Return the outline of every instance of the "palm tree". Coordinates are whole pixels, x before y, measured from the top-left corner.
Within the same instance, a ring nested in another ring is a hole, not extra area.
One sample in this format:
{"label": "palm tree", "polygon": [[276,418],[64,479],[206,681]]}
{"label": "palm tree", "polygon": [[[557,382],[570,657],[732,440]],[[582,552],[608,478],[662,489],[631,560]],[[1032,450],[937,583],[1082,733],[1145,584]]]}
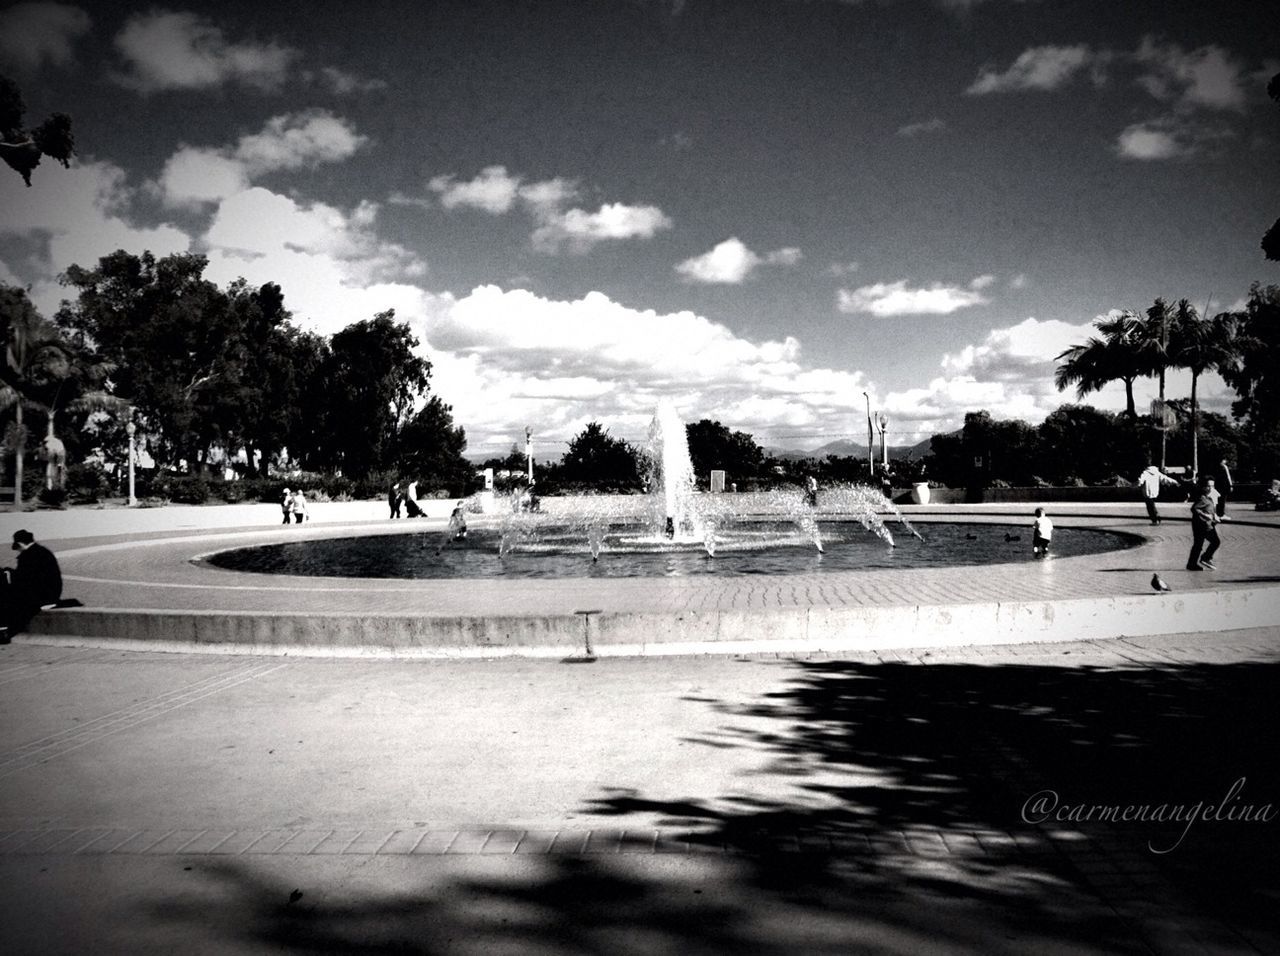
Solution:
{"label": "palm tree", "polygon": [[[67,339],[58,328],[37,312],[22,289],[0,286],[0,321],[7,344],[5,360],[0,368],[0,411],[14,410],[14,424],[9,433],[9,443],[15,451],[15,510],[20,510],[27,434],[24,412],[29,410],[43,413],[46,418],[46,435],[43,448],[48,452],[61,445],[55,434],[55,423],[59,413],[99,410],[116,410],[128,404],[102,388],[113,366],[96,360],[75,341]],[[54,487],[55,460],[47,454],[46,487]]]}
{"label": "palm tree", "polygon": [[1193,307],[1185,299],[1180,301],[1175,312],[1169,350],[1170,365],[1190,370],[1192,374],[1190,399],[1192,431],[1192,473],[1198,475],[1198,434],[1199,422],[1197,398],[1198,379],[1205,372],[1232,365],[1239,352],[1236,315],[1222,312],[1210,320],[1202,319]]}
{"label": "palm tree", "polygon": [[1151,344],[1146,336],[1144,322],[1132,313],[1127,311],[1116,316],[1095,323],[1101,335],[1092,337],[1086,342],[1063,351],[1055,358],[1059,363],[1055,376],[1055,384],[1059,391],[1076,384],[1078,399],[1114,381],[1124,381],[1126,396],[1126,414],[1132,418],[1137,417],[1132,386],[1137,378],[1152,374],[1155,368],[1155,359]]}

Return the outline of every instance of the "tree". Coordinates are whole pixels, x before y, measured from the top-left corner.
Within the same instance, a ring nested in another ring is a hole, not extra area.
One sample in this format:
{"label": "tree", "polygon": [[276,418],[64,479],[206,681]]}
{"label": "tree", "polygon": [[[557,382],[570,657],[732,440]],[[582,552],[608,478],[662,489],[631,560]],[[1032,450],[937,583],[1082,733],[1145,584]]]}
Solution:
{"label": "tree", "polygon": [[1236,341],[1236,320],[1231,313],[1222,313],[1211,319],[1202,319],[1190,304],[1183,300],[1179,303],[1171,336],[1170,359],[1175,366],[1190,370],[1192,374],[1190,400],[1192,443],[1192,473],[1199,474],[1198,448],[1199,418],[1197,391],[1199,377],[1208,371],[1232,366],[1239,351]]}
{"label": "tree", "polygon": [[1250,436],[1256,440],[1269,436],[1280,430],[1280,367],[1275,358],[1280,354],[1280,286],[1254,283],[1244,309],[1236,318],[1238,350],[1234,360],[1219,369],[1227,384],[1234,389],[1239,397],[1232,405],[1233,416],[1244,421]]}
{"label": "tree", "polygon": [[569,450],[562,456],[560,478],[567,483],[574,483],[619,491],[637,489],[641,483],[641,468],[638,450],[625,440],[612,437],[598,422],[590,422],[569,444]]}
{"label": "tree", "polygon": [[329,352],[319,372],[327,399],[317,411],[317,431],[322,443],[312,453],[351,478],[362,478],[393,466],[399,433],[413,415],[416,403],[425,395],[429,382],[431,363],[413,353],[418,344],[407,323],[395,323],[393,310],[384,311],[370,320],[355,323],[332,336]]}
{"label": "tree", "polygon": [[121,250],[101,258],[92,271],[73,264],[64,276],[64,282],[80,291],[76,302],[66,304],[56,317],[61,328],[77,334],[106,361],[116,366],[114,394],[127,399],[136,409],[140,426],[156,436],[155,452],[160,460],[174,464],[184,460],[189,468],[205,463],[210,446],[234,440],[238,417],[233,398],[245,372],[247,345],[226,295],[202,275],[208,260],[195,254],[175,254],[156,260],[148,251],[137,257]]}
{"label": "tree", "polygon": [[6,345],[5,361],[0,369],[0,409],[14,408],[15,421],[6,441],[15,451],[15,504],[21,504],[24,457],[28,435],[24,420],[24,409],[43,413],[46,425],[42,449],[46,462],[46,488],[62,488],[67,449],[58,434],[57,421],[59,414],[109,409],[118,410],[116,401],[104,391],[104,386],[113,366],[96,360],[77,339],[65,337],[58,328],[38,313],[23,289],[0,285],[0,325]]}
{"label": "tree", "polygon": [[703,419],[695,423],[686,424],[686,430],[690,456],[695,476],[705,481],[711,469],[720,469],[737,478],[755,477],[759,472],[764,459],[764,451],[749,434],[739,431],[732,431],[717,421]]}
{"label": "tree", "polygon": [[1126,415],[1137,417],[1132,386],[1136,379],[1153,373],[1156,363],[1144,323],[1130,311],[1095,323],[1101,334],[1062,352],[1055,359],[1060,363],[1055,375],[1055,384],[1059,391],[1076,384],[1077,399],[1100,389],[1116,380],[1124,382],[1126,395]]}
{"label": "tree", "polygon": [[26,112],[26,106],[18,87],[8,77],[0,76],[0,158],[21,175],[26,185],[31,187],[31,173],[39,164],[42,156],[47,156],[67,167],[74,152],[74,139],[72,134],[70,117],[62,113],[54,113],[34,129],[28,130],[23,127],[23,118]]}
{"label": "tree", "polygon": [[[1118,473],[1125,476],[1136,475],[1145,456],[1141,441],[1136,439],[1131,428],[1122,427],[1116,415],[1090,406],[1068,404],[1060,407],[1048,415],[1038,429],[1041,473],[1053,483],[1063,484],[1073,481],[1095,484],[1109,481]],[[1125,417],[1124,422],[1131,426],[1135,420]]]}
{"label": "tree", "polygon": [[454,424],[451,406],[443,402],[438,396],[432,395],[399,433],[396,463],[399,470],[425,485],[447,489],[453,495],[465,494],[473,480],[475,470],[463,455],[466,448],[466,435],[464,429]]}

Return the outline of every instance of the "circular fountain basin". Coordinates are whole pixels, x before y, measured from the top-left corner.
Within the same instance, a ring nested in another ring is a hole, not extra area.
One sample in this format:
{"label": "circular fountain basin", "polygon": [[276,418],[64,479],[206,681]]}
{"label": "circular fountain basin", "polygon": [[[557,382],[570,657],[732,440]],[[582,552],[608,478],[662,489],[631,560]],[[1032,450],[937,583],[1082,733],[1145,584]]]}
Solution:
{"label": "circular fountain basin", "polygon": [[[608,578],[806,574],[855,570],[951,567],[1033,561],[1030,531],[1021,526],[930,523],[922,539],[901,533],[892,547],[854,521],[819,521],[823,552],[790,522],[759,521],[717,537],[712,556],[701,540],[672,541],[642,525],[615,524],[609,528],[596,561],[579,530],[552,524],[541,526],[537,538],[499,556],[501,533],[496,530],[471,530],[465,540],[456,543],[440,532],[414,533],[297,541],[223,551],[203,558],[209,565],[233,571],[301,576],[399,579],[549,578]],[[1060,527],[1054,531],[1053,557],[1071,557],[1126,549],[1143,542],[1137,535],[1086,528]]]}

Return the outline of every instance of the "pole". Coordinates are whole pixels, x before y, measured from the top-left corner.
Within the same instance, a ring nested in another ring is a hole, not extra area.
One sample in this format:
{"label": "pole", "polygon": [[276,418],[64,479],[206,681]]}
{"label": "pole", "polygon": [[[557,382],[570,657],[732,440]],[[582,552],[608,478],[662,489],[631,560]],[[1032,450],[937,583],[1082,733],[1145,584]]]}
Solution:
{"label": "pole", "polygon": [[868,454],[869,476],[874,479],[875,472],[873,427],[870,406],[869,395],[864,390],[863,394],[866,401],[867,415],[868,439]]}
{"label": "pole", "polygon": [[881,438],[881,447],[882,471],[888,471],[887,442],[887,430],[889,422],[887,417],[883,412],[878,415],[877,423]]}
{"label": "pole", "polygon": [[531,487],[534,482],[533,462],[531,438],[532,434],[531,427],[527,426],[525,430],[526,436],[526,451],[528,475],[528,482]]}
{"label": "pole", "polygon": [[1160,468],[1162,472],[1166,469],[1167,434],[1168,429],[1165,423],[1165,390],[1168,341],[1167,318],[1167,307],[1161,309],[1160,318],[1161,350],[1161,364],[1159,376],[1159,396],[1162,418],[1160,425]]}
{"label": "pole", "polygon": [[126,424],[126,430],[128,438],[128,494],[127,505],[132,508],[138,504],[135,494],[135,438],[136,424],[130,419]]}

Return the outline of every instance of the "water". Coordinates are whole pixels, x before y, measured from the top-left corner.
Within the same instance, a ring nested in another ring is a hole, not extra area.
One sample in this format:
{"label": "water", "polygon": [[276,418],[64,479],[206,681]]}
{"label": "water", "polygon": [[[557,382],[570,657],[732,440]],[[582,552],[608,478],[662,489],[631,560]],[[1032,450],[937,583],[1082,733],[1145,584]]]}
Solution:
{"label": "water", "polygon": [[[229,551],[211,556],[207,563],[226,569],[261,573],[327,577],[424,579],[489,578],[678,577],[692,575],[820,574],[838,571],[976,566],[1010,562],[1044,564],[1031,556],[1031,535],[1024,523],[1016,525],[928,524],[923,539],[910,535],[892,548],[859,521],[816,520],[826,549],[819,553],[791,521],[744,521],[733,536],[724,535],[712,558],[702,546],[675,543],[641,523],[610,526],[596,561],[579,530],[561,523],[557,532],[549,522],[535,541],[499,556],[500,531],[472,530],[466,541],[438,550],[433,536],[416,533],[301,541]],[[1058,558],[1123,549],[1141,543],[1139,537],[1114,532],[1056,527],[1050,564]]]}

